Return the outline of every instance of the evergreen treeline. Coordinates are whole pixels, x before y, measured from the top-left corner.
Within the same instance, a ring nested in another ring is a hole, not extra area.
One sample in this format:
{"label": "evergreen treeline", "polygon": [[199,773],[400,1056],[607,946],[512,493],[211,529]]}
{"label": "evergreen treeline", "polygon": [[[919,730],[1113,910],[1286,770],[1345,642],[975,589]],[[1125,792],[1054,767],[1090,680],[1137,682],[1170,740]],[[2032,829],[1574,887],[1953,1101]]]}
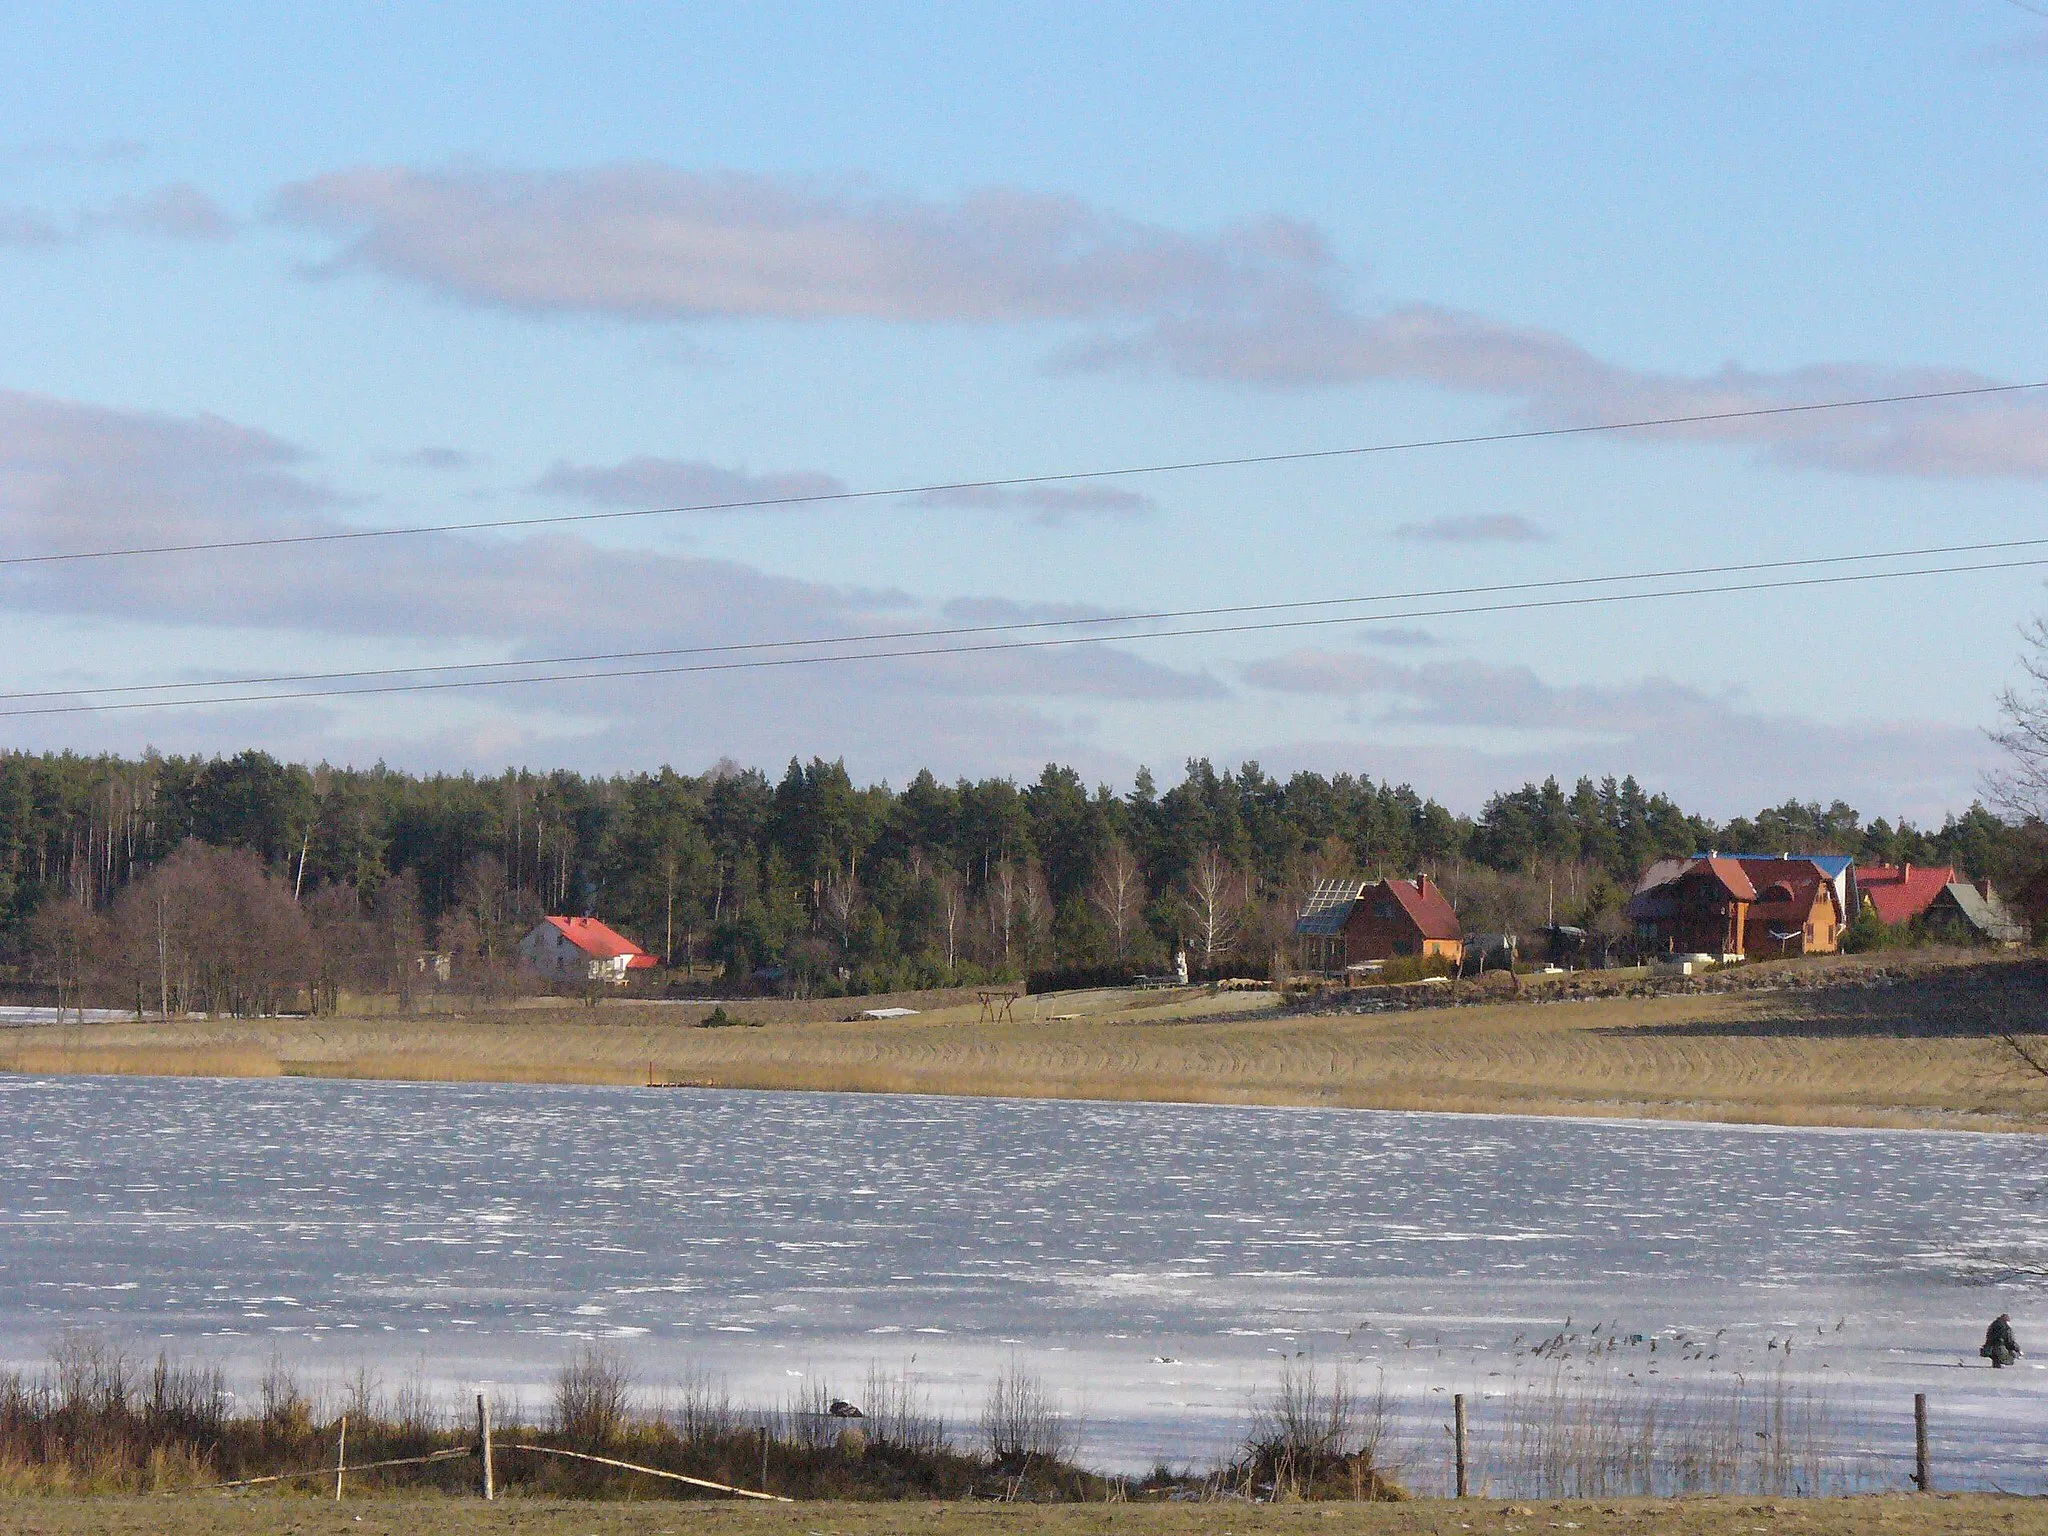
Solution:
{"label": "evergreen treeline", "polygon": [[[169,988],[173,919],[187,936],[186,994],[194,1006],[258,1007],[283,984],[330,995],[344,985],[404,985],[419,948],[438,948],[472,971],[507,967],[519,935],[542,912],[595,913],[678,965],[719,965],[730,980],[768,968],[790,987],[886,990],[1040,971],[1161,965],[1178,942],[1203,970],[1262,965],[1287,931],[1300,896],[1324,875],[1432,872],[1476,931],[1524,931],[1552,917],[1613,933],[1634,876],[1653,858],[1702,850],[1843,852],[1871,861],[1951,862],[2005,883],[2030,870],[2030,835],[1977,806],[1933,832],[1862,819],[1850,806],[1789,803],[1722,826],[1626,779],[1528,785],[1494,797],[1476,819],[1455,814],[1407,787],[1300,772],[1282,783],[1250,761],[1228,772],[1199,759],[1164,793],[1146,771],[1121,795],[1052,764],[1027,785],[1000,778],[944,784],[922,772],[902,789],[854,785],[841,762],[791,762],[779,780],[725,763],[708,773],[432,775],[291,765],[252,750],[227,759],[0,754],[0,955],[9,963],[83,972],[64,952],[128,956],[118,995]],[[238,942],[275,956],[266,981],[219,957]]]}

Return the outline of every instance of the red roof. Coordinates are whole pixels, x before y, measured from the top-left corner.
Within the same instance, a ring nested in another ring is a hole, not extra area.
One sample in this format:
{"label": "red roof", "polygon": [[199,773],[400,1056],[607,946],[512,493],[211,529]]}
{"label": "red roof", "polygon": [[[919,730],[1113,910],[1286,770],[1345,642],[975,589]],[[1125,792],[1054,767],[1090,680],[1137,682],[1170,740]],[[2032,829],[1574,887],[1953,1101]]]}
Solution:
{"label": "red roof", "polygon": [[1861,899],[1866,900],[1875,908],[1878,918],[1887,925],[1909,922],[1922,916],[1945,888],[1959,878],[1954,866],[1918,866],[1902,865],[1859,866],[1856,870],[1856,884]]}
{"label": "red roof", "polygon": [[573,944],[595,959],[613,959],[623,955],[628,957],[628,969],[653,967],[658,963],[655,957],[599,920],[588,917],[549,916],[544,920],[554,926]]}
{"label": "red roof", "polygon": [[1400,904],[1423,938],[1431,940],[1462,940],[1463,930],[1460,921],[1439,887],[1424,875],[1415,880],[1387,879],[1381,884]]}
{"label": "red roof", "polygon": [[1687,875],[1703,872],[1720,884],[1731,898],[1744,902],[1754,902],[1757,898],[1756,889],[1741,860],[1731,856],[1707,856],[1693,861],[1686,871]]}
{"label": "red roof", "polygon": [[1837,900],[1833,883],[1817,865],[1805,860],[1752,861],[1751,872],[1760,881],[1757,897],[1750,914],[1750,920],[1780,927],[1802,927],[1823,898],[1832,906]]}

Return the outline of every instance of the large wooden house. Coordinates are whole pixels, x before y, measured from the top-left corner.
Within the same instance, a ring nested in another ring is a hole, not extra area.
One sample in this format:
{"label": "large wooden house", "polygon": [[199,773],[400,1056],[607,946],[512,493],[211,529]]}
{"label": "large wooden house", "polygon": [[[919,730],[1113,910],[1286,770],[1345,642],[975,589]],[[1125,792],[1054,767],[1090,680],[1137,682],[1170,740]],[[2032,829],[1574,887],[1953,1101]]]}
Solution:
{"label": "large wooden house", "polygon": [[1661,861],[1647,872],[1626,909],[1643,946],[1668,953],[1707,954],[1726,959],[1763,958],[1833,952],[1838,948],[1844,916],[1837,878],[1814,859],[1777,856],[1727,856],[1711,854],[1692,859]]}

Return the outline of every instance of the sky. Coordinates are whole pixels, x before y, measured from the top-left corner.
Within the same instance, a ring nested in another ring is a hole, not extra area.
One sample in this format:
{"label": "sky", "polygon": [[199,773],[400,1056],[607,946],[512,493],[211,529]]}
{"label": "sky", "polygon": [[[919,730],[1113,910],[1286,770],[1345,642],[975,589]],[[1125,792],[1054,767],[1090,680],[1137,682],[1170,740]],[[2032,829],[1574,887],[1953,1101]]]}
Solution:
{"label": "sky", "polygon": [[[2047,608],[2048,546],[1778,573],[1784,576],[1973,563],[1971,573],[1571,606],[1501,606],[1641,583],[1266,613],[1346,622],[1142,639],[1114,626],[1004,632],[1087,644],[678,674],[704,656],[556,667],[634,677],[133,710],[76,707],[165,697],[83,689],[655,651],[1417,593],[2047,537],[2048,391],[924,494],[864,492],[1499,434],[2048,380],[2042,266],[2048,18],[2008,0],[1684,9],[1607,5],[539,6],[0,6],[0,51],[31,62],[0,95],[0,693],[0,742],[13,748],[234,753],[425,769],[625,771],[840,756],[861,781],[1035,773],[1051,759],[1120,790],[1143,764],[1171,783],[1189,757],[1405,781],[1466,811],[1530,777],[1626,774],[1719,817],[1798,796],[1933,823],[1979,796],[2026,621]],[[81,561],[22,556],[822,497],[788,504]]]}

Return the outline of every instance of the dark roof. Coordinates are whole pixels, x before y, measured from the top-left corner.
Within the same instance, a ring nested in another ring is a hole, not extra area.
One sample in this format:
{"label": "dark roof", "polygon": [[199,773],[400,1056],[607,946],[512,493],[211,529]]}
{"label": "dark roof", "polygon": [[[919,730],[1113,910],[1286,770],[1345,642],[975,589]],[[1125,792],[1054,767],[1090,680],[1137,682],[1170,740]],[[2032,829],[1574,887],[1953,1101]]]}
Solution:
{"label": "dark roof", "polygon": [[2006,943],[2022,942],[2026,937],[2025,929],[1995,896],[1988,897],[1969,882],[1956,881],[1946,886],[1944,895],[1955,904],[1969,923],[1987,938]]}
{"label": "dark roof", "polygon": [[1306,898],[1297,915],[1294,931],[1297,936],[1335,937],[1342,932],[1354,906],[1366,887],[1366,882],[1354,878],[1321,880]]}

